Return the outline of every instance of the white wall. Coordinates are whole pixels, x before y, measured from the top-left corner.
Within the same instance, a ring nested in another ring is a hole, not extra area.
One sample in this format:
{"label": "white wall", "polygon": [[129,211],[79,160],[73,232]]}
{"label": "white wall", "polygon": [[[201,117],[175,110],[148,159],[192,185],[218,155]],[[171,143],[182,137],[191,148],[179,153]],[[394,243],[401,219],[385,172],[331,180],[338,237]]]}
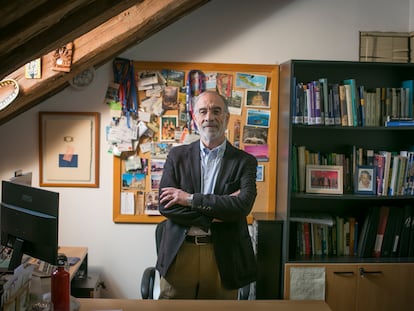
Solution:
{"label": "white wall", "polygon": [[[413,30],[414,0],[365,0],[299,0],[295,1],[241,0],[231,0],[223,1],[212,1],[139,45],[125,52],[120,56],[136,60],[210,62],[275,64],[292,58],[358,60],[358,31],[404,31]],[[33,186],[38,186],[38,111],[96,111],[101,112],[100,187],[96,189],[68,188],[47,188],[60,192],[60,245],[77,246],[89,246],[89,267],[101,270],[107,288],[104,292],[105,297],[128,298],[139,298],[139,281],[144,268],[155,263],[154,224],[113,224],[112,219],[112,156],[107,153],[104,129],[109,120],[108,108],[103,102],[107,85],[112,79],[111,62],[97,69],[94,83],[82,92],[68,88],[27,112],[0,127],[0,179],[7,179],[13,175],[15,169],[34,172]]]}

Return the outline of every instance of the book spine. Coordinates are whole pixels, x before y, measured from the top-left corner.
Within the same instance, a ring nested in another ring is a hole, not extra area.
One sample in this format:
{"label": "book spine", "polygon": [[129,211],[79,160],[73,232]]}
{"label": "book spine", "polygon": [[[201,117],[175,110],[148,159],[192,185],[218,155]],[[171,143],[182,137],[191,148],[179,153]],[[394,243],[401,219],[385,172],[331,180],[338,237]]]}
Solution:
{"label": "book spine", "polygon": [[389,207],[383,206],[380,209],[380,213],[377,231],[374,247],[373,252],[373,256],[376,257],[380,257],[382,245],[388,218],[389,211]]}
{"label": "book spine", "polygon": [[351,89],[350,85],[345,85],[345,91],[347,107],[348,119],[348,123],[347,121],[348,126],[353,126],[353,107],[352,100]]}
{"label": "book spine", "polygon": [[337,125],[341,125],[341,114],[339,90],[339,85],[337,84],[333,84],[331,88],[332,95],[332,99],[334,112],[334,124]]}
{"label": "book spine", "polygon": [[314,81],[312,82],[313,90],[313,104],[315,112],[315,125],[319,125],[323,124],[323,113],[322,98],[321,89],[319,81]]}

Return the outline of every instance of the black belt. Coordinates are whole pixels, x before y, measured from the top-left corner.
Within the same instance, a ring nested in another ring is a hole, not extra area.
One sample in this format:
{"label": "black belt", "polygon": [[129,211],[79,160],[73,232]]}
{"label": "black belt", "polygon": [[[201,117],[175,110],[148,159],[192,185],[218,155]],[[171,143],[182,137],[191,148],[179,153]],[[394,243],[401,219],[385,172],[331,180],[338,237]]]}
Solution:
{"label": "black belt", "polygon": [[211,236],[207,235],[208,236],[191,236],[187,235],[185,240],[188,242],[198,245],[209,244],[207,243],[212,243],[212,239]]}

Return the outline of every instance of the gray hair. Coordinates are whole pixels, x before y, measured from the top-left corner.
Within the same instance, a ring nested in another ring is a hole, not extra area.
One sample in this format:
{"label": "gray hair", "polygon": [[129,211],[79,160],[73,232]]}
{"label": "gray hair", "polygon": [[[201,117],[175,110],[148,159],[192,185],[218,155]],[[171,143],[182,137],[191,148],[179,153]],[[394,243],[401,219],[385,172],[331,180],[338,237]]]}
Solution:
{"label": "gray hair", "polygon": [[205,91],[204,91],[197,96],[195,98],[192,102],[192,107],[194,112],[195,111],[195,107],[200,99],[202,98],[204,94],[211,94],[215,95],[220,98],[223,101],[224,105],[225,113],[229,113],[229,104],[227,98],[215,91],[211,90],[207,90]]}

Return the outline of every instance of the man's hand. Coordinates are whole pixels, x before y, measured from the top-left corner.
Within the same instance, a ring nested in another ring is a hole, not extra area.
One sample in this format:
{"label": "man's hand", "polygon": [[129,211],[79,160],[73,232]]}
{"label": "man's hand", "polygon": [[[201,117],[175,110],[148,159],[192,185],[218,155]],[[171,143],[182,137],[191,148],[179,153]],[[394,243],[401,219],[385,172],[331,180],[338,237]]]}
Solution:
{"label": "man's hand", "polygon": [[178,204],[184,206],[189,206],[189,205],[187,200],[190,195],[190,194],[180,189],[179,189],[172,187],[166,187],[161,189],[160,199],[160,203],[164,204],[164,208],[168,208],[176,204]]}

